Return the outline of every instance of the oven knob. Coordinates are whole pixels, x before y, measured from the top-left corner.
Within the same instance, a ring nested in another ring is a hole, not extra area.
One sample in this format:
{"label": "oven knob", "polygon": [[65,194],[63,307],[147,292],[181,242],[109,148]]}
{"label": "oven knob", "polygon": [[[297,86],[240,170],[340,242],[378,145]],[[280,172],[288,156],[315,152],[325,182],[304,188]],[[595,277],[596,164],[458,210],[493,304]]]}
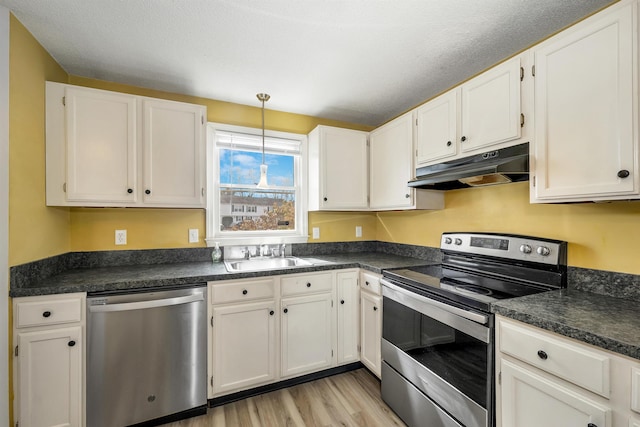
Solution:
{"label": "oven knob", "polygon": [[532,252],[532,250],[531,246],[527,245],[528,244],[524,244],[520,246],[520,251],[525,254],[528,254]]}
{"label": "oven knob", "polygon": [[452,243],[452,239],[450,237],[446,237],[445,240],[445,244],[450,244]]}
{"label": "oven knob", "polygon": [[543,256],[547,256],[550,254],[550,250],[549,248],[544,246],[539,246],[536,251],[539,255]]}
{"label": "oven knob", "polygon": [[456,238],[454,242],[455,245],[460,245],[462,244],[462,240],[460,238]]}

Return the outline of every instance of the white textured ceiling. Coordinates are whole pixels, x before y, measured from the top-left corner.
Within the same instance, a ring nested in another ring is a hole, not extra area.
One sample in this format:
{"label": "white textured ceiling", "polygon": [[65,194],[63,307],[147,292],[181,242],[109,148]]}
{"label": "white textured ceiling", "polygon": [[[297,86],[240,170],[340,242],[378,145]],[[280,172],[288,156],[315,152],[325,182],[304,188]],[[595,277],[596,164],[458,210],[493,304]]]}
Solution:
{"label": "white textured ceiling", "polygon": [[188,0],[1,0],[69,74],[256,106],[260,105],[254,94],[265,91],[272,96],[266,108],[371,125],[379,125],[476,73],[502,60],[613,1],[609,0]]}

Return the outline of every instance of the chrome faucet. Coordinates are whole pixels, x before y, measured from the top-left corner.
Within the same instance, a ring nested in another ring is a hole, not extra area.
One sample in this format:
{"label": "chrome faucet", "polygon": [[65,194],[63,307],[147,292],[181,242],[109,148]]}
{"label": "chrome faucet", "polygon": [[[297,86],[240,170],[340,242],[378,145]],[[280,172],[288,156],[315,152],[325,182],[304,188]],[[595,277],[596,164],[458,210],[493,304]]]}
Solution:
{"label": "chrome faucet", "polygon": [[244,256],[244,259],[249,260],[251,259],[251,253],[249,248],[248,246],[244,248],[246,249],[241,250]]}
{"label": "chrome faucet", "polygon": [[280,256],[284,258],[286,255],[286,244],[282,244],[281,247],[280,252]]}

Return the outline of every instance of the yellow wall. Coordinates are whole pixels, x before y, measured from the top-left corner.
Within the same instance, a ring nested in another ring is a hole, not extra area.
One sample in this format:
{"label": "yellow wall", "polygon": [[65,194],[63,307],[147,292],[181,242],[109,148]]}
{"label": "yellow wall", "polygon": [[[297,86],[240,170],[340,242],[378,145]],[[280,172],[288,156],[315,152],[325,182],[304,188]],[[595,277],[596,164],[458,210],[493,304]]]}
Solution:
{"label": "yellow wall", "polygon": [[447,192],[445,198],[445,209],[441,211],[389,212],[377,214],[377,240],[438,247],[441,233],[447,231],[484,231],[531,235],[569,241],[568,264],[572,266],[640,274],[637,245],[640,240],[640,202],[626,202],[567,204],[530,204],[528,182],[489,187],[463,189]]}
{"label": "yellow wall", "polygon": [[67,74],[41,46],[17,19],[11,14],[10,26],[9,149],[10,168],[9,183],[9,266],[16,265],[70,251],[69,236],[70,226],[69,210],[62,208],[46,208],[45,203],[45,112],[44,101],[46,80],[66,82]]}

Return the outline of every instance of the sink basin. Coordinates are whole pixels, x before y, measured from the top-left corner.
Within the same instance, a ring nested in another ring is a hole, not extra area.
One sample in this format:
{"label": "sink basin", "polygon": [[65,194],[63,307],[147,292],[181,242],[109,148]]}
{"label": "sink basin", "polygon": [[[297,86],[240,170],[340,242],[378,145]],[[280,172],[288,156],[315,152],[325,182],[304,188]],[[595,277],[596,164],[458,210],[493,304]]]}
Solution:
{"label": "sink basin", "polygon": [[306,266],[313,265],[309,262],[295,257],[275,257],[271,258],[254,258],[249,260],[225,261],[224,263],[228,272],[234,272],[253,271],[277,269],[301,266]]}

